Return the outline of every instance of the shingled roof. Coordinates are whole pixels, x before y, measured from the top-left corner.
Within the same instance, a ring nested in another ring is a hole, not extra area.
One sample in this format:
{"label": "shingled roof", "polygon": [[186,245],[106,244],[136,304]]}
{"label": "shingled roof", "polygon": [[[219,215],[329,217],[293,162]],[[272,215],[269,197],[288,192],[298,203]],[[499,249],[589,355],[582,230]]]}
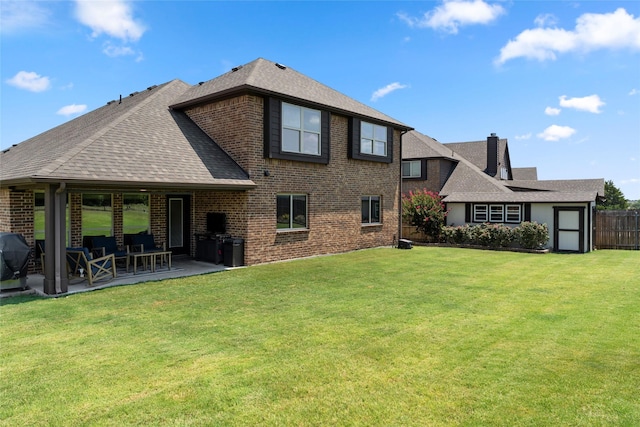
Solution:
{"label": "shingled roof", "polygon": [[353,116],[375,119],[400,129],[409,130],[411,127],[347,96],[287,66],[264,59],[259,58],[245,65],[233,68],[232,70],[213,79],[194,86],[179,97],[170,107],[179,109],[220,98],[226,97],[239,92],[249,92],[288,98],[295,102],[305,102],[331,111]]}
{"label": "shingled roof", "polygon": [[[604,179],[556,180],[500,180],[487,175],[483,170],[486,166],[486,154],[482,163],[478,154],[483,149],[486,153],[486,141],[477,141],[465,143],[442,144],[434,139],[415,131],[410,131],[403,138],[403,159],[442,158],[457,162],[453,171],[440,191],[445,202],[508,203],[531,202],[549,203],[594,201],[599,196],[604,196]],[[537,176],[537,168],[523,168],[523,176]],[[506,149],[506,140],[500,140],[501,153]],[[463,153],[469,153],[476,161],[468,160]]]}
{"label": "shingled roof", "polygon": [[133,94],[118,101],[113,101],[104,106],[14,146],[0,154],[0,179],[3,185],[12,185],[45,181],[101,185],[218,188],[251,188],[255,186],[244,170],[240,167],[182,112],[172,111],[167,106],[191,87],[178,79],[167,83]]}
{"label": "shingled roof", "polygon": [[[487,168],[487,140],[485,140],[466,142],[444,143],[444,146],[454,151],[477,166],[481,171],[485,171]],[[498,139],[498,155],[499,159],[503,159],[507,150],[507,140],[502,138]]]}
{"label": "shingled roof", "polygon": [[440,192],[441,195],[446,195],[458,192],[482,192],[486,193],[499,192],[509,192],[511,191],[503,185],[499,181],[480,171],[477,166],[459,154],[452,151],[446,144],[442,144],[435,140],[414,130],[409,132],[403,136],[403,148],[402,155],[403,159],[428,158],[444,158],[457,162],[453,171],[447,180]]}

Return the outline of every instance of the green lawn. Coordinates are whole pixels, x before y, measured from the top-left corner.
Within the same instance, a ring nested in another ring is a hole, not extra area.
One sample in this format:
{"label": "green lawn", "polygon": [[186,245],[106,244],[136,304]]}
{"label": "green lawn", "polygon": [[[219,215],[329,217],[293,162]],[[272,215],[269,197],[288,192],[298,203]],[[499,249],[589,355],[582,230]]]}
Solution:
{"label": "green lawn", "polygon": [[418,426],[443,425],[494,426],[640,426],[640,251],[600,251],[582,255],[543,255],[461,249],[417,247],[411,250],[379,249],[253,267],[201,276],[108,289],[56,299],[25,297],[3,300],[0,309],[0,425],[102,425],[249,426],[302,425]]}

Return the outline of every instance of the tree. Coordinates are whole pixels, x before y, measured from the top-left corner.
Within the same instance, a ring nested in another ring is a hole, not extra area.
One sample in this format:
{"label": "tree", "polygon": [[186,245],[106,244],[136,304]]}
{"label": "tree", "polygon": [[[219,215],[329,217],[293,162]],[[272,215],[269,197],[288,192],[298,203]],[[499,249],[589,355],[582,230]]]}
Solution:
{"label": "tree", "polygon": [[626,210],[628,206],[628,202],[625,198],[621,190],[617,188],[614,184],[612,180],[605,181],[605,201],[598,203],[597,209],[602,210]]}
{"label": "tree", "polygon": [[404,220],[421,232],[430,237],[434,240],[438,241],[444,225],[447,212],[440,196],[436,193],[425,190],[410,191],[408,195],[403,194],[402,199],[403,216]]}
{"label": "tree", "polygon": [[640,208],[640,200],[630,200],[629,202],[628,209],[637,210],[639,210]]}

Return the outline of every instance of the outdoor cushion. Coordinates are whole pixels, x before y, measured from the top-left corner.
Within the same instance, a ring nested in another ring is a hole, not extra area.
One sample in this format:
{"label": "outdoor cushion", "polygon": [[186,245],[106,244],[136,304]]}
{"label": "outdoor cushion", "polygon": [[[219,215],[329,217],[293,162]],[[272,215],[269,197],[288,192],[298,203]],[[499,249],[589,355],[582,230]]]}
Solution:
{"label": "outdoor cushion", "polygon": [[164,251],[164,248],[156,245],[154,238],[152,234],[138,234],[132,236],[132,244],[138,248],[141,244],[143,252],[153,252]]}
{"label": "outdoor cushion", "polygon": [[120,250],[117,245],[115,237],[111,236],[108,237],[104,236],[98,236],[93,238],[92,243],[93,249],[100,248],[104,248],[104,255],[114,254],[116,258],[117,257],[124,257],[128,254],[126,250]]}

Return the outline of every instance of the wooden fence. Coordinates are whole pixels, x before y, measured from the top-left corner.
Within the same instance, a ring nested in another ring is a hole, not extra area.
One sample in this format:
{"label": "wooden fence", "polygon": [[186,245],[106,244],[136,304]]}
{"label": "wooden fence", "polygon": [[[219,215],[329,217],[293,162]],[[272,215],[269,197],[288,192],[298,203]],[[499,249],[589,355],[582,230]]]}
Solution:
{"label": "wooden fence", "polygon": [[598,249],[615,249],[640,250],[640,232],[639,228],[640,218],[640,211],[636,210],[617,211],[601,210],[597,210],[595,217],[595,247]]}

